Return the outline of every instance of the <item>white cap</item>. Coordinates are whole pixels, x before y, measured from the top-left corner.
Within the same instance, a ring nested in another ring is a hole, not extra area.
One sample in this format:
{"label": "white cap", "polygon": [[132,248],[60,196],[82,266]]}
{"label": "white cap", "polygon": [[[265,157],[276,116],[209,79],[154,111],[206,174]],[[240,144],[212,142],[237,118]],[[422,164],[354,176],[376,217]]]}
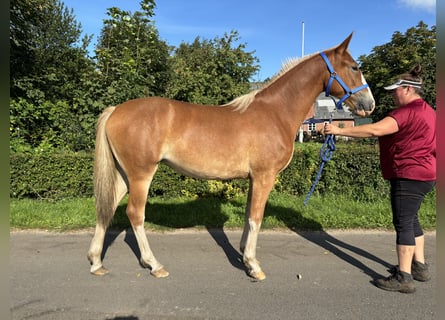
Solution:
{"label": "white cap", "polygon": [[420,82],[405,80],[399,79],[393,84],[383,88],[386,90],[393,90],[399,87],[409,86],[417,88],[421,88],[422,83]]}

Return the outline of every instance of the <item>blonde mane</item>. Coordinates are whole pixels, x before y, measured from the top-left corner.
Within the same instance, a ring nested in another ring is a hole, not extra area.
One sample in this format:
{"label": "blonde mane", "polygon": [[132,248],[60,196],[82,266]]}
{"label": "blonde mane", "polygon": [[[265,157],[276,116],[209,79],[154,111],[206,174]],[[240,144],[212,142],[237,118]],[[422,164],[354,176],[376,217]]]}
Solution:
{"label": "blonde mane", "polygon": [[280,78],[289,71],[299,64],[315,55],[317,53],[313,53],[315,54],[308,55],[301,58],[295,57],[297,58],[287,58],[282,64],[281,70],[268,81],[262,85],[261,89],[254,90],[246,94],[242,95],[223,105],[224,106],[228,106],[233,108],[233,110],[242,113],[246,111],[254,99],[257,94],[269,86]]}

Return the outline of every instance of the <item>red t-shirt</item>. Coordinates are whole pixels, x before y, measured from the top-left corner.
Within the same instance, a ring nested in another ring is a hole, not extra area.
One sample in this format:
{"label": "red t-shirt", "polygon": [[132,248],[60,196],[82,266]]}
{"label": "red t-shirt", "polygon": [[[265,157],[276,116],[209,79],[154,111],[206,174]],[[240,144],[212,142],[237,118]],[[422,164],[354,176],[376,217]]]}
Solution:
{"label": "red t-shirt", "polygon": [[380,155],[380,161],[382,172],[384,179],[402,178],[414,180],[427,181],[431,181],[436,180],[436,112],[422,99],[417,99],[406,105],[398,108],[390,112],[389,116],[395,119],[398,123],[399,131],[393,134],[379,137]]}

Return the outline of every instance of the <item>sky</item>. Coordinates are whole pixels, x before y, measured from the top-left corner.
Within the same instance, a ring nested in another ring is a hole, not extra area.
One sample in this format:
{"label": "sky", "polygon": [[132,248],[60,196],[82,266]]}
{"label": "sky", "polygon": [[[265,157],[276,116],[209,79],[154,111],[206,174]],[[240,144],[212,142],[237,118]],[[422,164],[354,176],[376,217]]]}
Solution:
{"label": "sky", "polygon": [[[178,46],[181,42],[192,43],[197,36],[203,39],[213,39],[217,36],[221,37],[233,30],[239,31],[240,43],[246,44],[246,51],[251,52],[259,59],[260,70],[253,80],[261,81],[271,77],[279,71],[283,62],[290,58],[298,57],[331,48],[341,43],[350,33],[355,32],[349,47],[352,56],[356,59],[361,55],[369,55],[375,47],[390,42],[393,34],[397,31],[404,33],[422,21],[430,27],[436,24],[436,0],[375,0],[371,1],[333,0],[272,0],[157,0],[154,21],[162,40],[172,46]],[[107,18],[107,8],[114,7],[133,12],[140,11],[140,0],[61,0],[67,7],[72,9],[85,34],[94,35],[90,46],[93,51],[103,24],[103,20]]]}

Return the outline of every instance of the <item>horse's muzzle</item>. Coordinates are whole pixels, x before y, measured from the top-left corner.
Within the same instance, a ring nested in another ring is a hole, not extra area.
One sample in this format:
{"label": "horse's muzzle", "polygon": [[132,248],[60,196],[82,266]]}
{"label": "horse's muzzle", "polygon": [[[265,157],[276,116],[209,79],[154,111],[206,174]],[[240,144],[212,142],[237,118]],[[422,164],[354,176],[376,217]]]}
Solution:
{"label": "horse's muzzle", "polygon": [[359,99],[358,103],[356,104],[354,109],[354,113],[360,116],[365,117],[369,116],[374,110],[375,108],[375,101],[372,97],[370,98],[366,96],[360,96]]}

